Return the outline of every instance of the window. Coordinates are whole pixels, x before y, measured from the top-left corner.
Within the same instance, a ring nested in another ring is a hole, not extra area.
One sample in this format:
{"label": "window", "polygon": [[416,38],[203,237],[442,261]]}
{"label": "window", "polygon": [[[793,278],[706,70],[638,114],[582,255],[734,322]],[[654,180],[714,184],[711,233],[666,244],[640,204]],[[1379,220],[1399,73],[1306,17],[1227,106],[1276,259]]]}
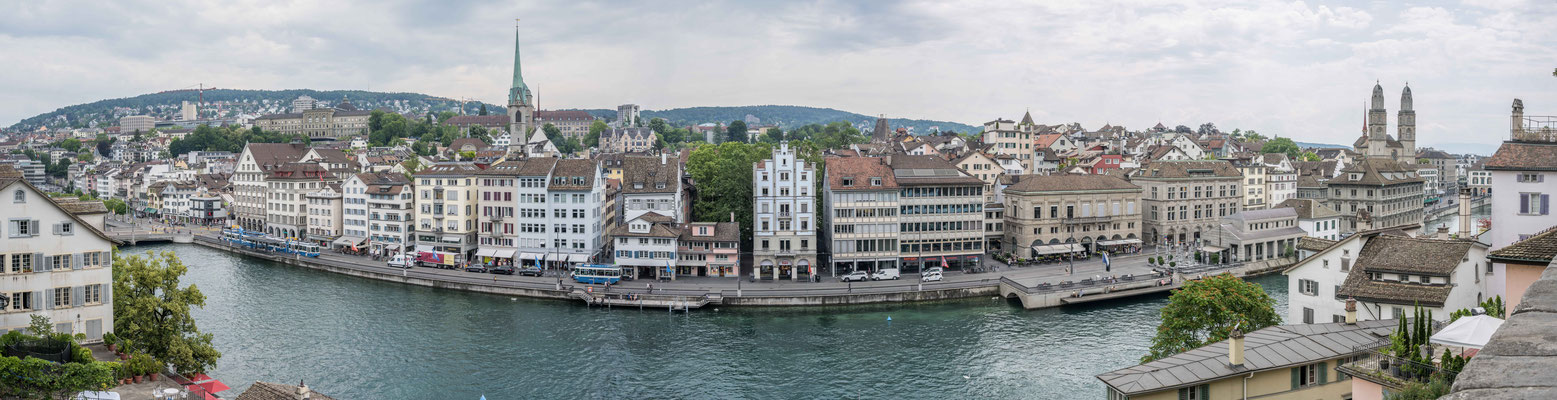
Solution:
{"label": "window", "polygon": [[92,285],[83,286],[83,297],[82,302],[86,304],[98,304],[103,302],[102,295],[102,284],[96,284]]}
{"label": "window", "polygon": [[33,304],[34,297],[32,292],[14,292],[10,294],[10,310],[30,310],[34,309],[36,305]]}
{"label": "window", "polygon": [[1312,280],[1304,279],[1298,280],[1299,292],[1303,294],[1313,296],[1317,295],[1317,282]]}
{"label": "window", "polygon": [[1314,311],[1312,308],[1304,307],[1303,310],[1303,324],[1314,324]]}
{"label": "window", "polygon": [[1326,377],[1327,369],[1323,367],[1325,363],[1321,363],[1313,364],[1292,368],[1292,389],[1296,390],[1300,388],[1326,383]]}
{"label": "window", "polygon": [[10,233],[9,237],[30,237],[38,235],[39,227],[39,221],[35,220],[17,219],[10,220]]}
{"label": "window", "polygon": [[1201,385],[1178,389],[1178,398],[1182,400],[1209,400],[1209,385]]}
{"label": "window", "polygon": [[73,235],[73,222],[64,222],[60,224],[59,235],[66,236]]}
{"label": "window", "polygon": [[1520,214],[1529,215],[1549,215],[1549,195],[1538,193],[1520,193]]}
{"label": "window", "polygon": [[71,300],[71,288],[65,287],[67,288],[58,288],[50,289],[53,293],[52,297],[53,301],[53,306],[57,308],[62,307],[68,307],[72,305]]}

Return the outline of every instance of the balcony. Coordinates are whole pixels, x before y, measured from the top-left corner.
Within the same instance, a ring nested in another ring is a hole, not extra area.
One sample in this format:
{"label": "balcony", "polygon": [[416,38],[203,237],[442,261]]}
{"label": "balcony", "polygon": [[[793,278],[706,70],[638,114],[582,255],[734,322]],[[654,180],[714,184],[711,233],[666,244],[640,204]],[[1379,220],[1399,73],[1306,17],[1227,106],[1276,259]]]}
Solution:
{"label": "balcony", "polygon": [[1063,224],[1078,224],[1101,223],[1110,221],[1110,217],[1099,216],[1097,217],[1085,217],[1067,218],[1063,219]]}
{"label": "balcony", "polygon": [[777,213],[779,218],[789,218],[793,216],[792,212],[788,211],[781,211]]}

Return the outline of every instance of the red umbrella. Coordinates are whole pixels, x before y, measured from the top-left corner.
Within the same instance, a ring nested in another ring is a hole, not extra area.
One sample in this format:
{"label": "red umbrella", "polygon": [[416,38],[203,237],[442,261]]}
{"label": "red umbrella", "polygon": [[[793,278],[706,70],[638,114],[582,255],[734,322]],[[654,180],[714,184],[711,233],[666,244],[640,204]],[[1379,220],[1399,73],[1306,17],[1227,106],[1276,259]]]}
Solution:
{"label": "red umbrella", "polygon": [[215,393],[231,389],[229,387],[218,380],[209,380],[211,381],[198,383],[194,385],[203,389],[207,393]]}

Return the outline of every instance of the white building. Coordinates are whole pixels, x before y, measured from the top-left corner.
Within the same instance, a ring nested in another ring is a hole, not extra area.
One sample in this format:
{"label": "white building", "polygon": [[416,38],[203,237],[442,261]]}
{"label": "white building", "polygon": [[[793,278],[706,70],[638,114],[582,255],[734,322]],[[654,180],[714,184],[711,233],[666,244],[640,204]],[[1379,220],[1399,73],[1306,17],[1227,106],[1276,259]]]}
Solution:
{"label": "white building", "polygon": [[1299,228],[1306,232],[1308,237],[1323,239],[1333,241],[1340,239],[1340,214],[1316,199],[1291,199],[1277,204],[1272,208],[1294,208],[1297,214]]}
{"label": "white building", "polygon": [[754,216],[753,237],[754,264],[759,279],[810,279],[816,274],[817,256],[816,223],[814,203],[815,195],[814,191],[815,166],[797,158],[796,153],[786,142],[773,150],[771,158],[754,163],[753,175]]}
{"label": "white building", "polygon": [[678,258],[678,240],[681,232],[679,226],[672,222],[670,218],[657,213],[649,212],[630,219],[625,224],[616,226],[611,233],[614,243],[614,262],[626,269],[630,268],[635,279],[675,279],[675,270],[674,265]]}
{"label": "white building", "polygon": [[339,247],[354,244],[361,246],[364,241],[371,254],[388,255],[407,252],[411,245],[411,234],[413,230],[414,191],[409,181],[400,173],[382,173],[378,174],[355,174],[342,183],[343,201],[343,237],[335,242]]}
{"label": "white building", "polygon": [[[1486,240],[1494,250],[1527,238],[1549,227],[1557,225],[1557,217],[1551,213],[1551,195],[1557,192],[1557,134],[1552,134],[1557,128],[1551,121],[1557,120],[1550,117],[1524,117],[1522,101],[1515,99],[1513,106],[1510,140],[1505,141],[1494,155],[1488,158],[1482,168],[1491,175],[1491,230]],[[1493,265],[1493,284],[1489,289],[1490,295],[1506,295],[1503,284],[1507,278],[1506,271],[1502,263]]]}
{"label": "white building", "polygon": [[343,228],[343,198],[340,185],[336,183],[332,183],[305,194],[308,222],[306,240],[318,243],[332,243],[342,236]]}
{"label": "white building", "polygon": [[6,222],[0,229],[0,287],[0,331],[19,330],[31,324],[31,315],[42,314],[54,323],[56,332],[85,334],[87,343],[100,341],[103,333],[113,331],[111,252],[115,243],[101,232],[104,209],[100,202],[55,201],[23,180],[20,173],[8,166],[0,166],[0,215]]}
{"label": "white building", "polygon": [[677,223],[685,222],[682,207],[681,171],[679,163],[661,154],[659,158],[649,157],[624,157],[622,169],[622,185],[618,205],[621,209],[618,213],[624,223],[644,214],[651,212],[670,217]]}
{"label": "white building", "polygon": [[1274,205],[1297,197],[1297,187],[1298,173],[1287,156],[1279,153],[1263,154],[1263,161],[1266,166],[1265,187],[1265,199],[1264,204]]}
{"label": "white building", "polygon": [[1290,323],[1321,323],[1339,321],[1345,316],[1344,302],[1348,297],[1358,300],[1358,320],[1392,319],[1410,315],[1416,304],[1432,312],[1435,320],[1447,320],[1452,311],[1475,306],[1488,295],[1485,291],[1488,282],[1482,273],[1488,264],[1486,244],[1466,240],[1410,237],[1398,229],[1362,230],[1284,270],[1289,279],[1289,308],[1286,319]]}

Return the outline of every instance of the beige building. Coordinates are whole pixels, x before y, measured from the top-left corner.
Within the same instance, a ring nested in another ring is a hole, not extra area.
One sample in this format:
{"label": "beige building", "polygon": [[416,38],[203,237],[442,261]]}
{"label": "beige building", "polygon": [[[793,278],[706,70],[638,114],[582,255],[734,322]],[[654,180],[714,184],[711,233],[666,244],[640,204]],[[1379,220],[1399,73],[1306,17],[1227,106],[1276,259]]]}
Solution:
{"label": "beige building", "polygon": [[137,115],[133,116],[120,117],[120,132],[124,134],[131,134],[137,132],[147,133],[151,131],[155,126],[156,121],[154,117],[143,115]]}
{"label": "beige building", "polygon": [[1207,237],[1217,231],[1220,218],[1239,212],[1245,199],[1242,188],[1242,175],[1227,161],[1201,161],[1156,161],[1145,165],[1130,175],[1131,182],[1142,187],[1145,208],[1143,234],[1155,243],[1190,243]]}
{"label": "beige building", "polygon": [[1341,399],[1350,398],[1353,379],[1337,370],[1341,365],[1368,357],[1377,345],[1358,345],[1373,343],[1383,344],[1395,327],[1394,321],[1370,321],[1272,326],[1185,352],[1142,364],[1097,375],[1107,386],[1108,400],[1265,399],[1282,400]]}
{"label": "beige building", "polygon": [[297,240],[306,240],[309,223],[309,208],[308,195],[321,190],[330,185],[338,186],[341,180],[318,163],[306,162],[295,162],[285,164],[269,171],[265,181],[265,200],[266,232],[272,235]]}
{"label": "beige building", "polygon": [[548,124],[556,126],[564,137],[575,137],[581,140],[589,133],[589,128],[596,118],[584,110],[538,110],[535,119],[536,124],[543,127]]}
{"label": "beige building", "polygon": [[983,143],[987,145],[993,145],[992,150],[995,154],[1009,155],[1014,157],[1021,162],[1025,170],[1034,171],[1035,139],[1041,126],[1035,124],[1029,111],[1024,116],[1021,122],[999,119],[985,123]]}
{"label": "beige building", "polygon": [[826,162],[821,219],[820,240],[823,246],[821,253],[828,256],[832,275],[845,274],[857,270],[873,272],[883,268],[896,268],[899,260],[899,187],[885,158],[873,157],[828,157]]}
{"label": "beige building", "polygon": [[234,201],[233,208],[238,224],[245,229],[265,231],[267,203],[267,189],[266,179],[272,170],[301,159],[308,150],[306,146],[299,144],[269,143],[248,143],[239,158],[232,177]]}
{"label": "beige building", "polygon": [[985,182],[985,202],[991,202],[995,200],[995,186],[998,182],[1000,176],[1004,173],[1004,169],[993,157],[977,151],[970,151],[966,155],[952,160],[952,163],[964,172]]}
{"label": "beige building", "polygon": [[343,233],[343,196],[340,184],[327,184],[320,189],[307,193],[305,197],[307,204],[307,240],[324,243],[327,248],[330,243],[341,237]]}
{"label": "beige building", "polygon": [[310,140],[317,141],[323,140],[330,141],[369,133],[368,122],[371,111],[359,110],[346,101],[334,107],[313,108],[297,113],[271,114],[256,118],[252,123],[263,130],[288,134],[297,133],[306,135]]}
{"label": "beige building", "polygon": [[1109,246],[1140,244],[1142,188],[1118,177],[1107,175],[1066,174],[1062,175],[1022,175],[1009,177],[1013,183],[1004,189],[1005,207],[1005,248],[1023,258],[1055,254],[1092,251]]}
{"label": "beige building", "polygon": [[1251,210],[1268,208],[1266,187],[1268,167],[1259,159],[1253,160],[1241,160],[1233,163],[1243,177],[1243,209]]}
{"label": "beige building", "polygon": [[984,182],[963,172],[944,159],[937,156],[894,155],[887,158],[887,163],[892,169],[895,181],[900,188],[899,209],[901,268],[903,273],[919,273],[922,269],[944,265],[950,269],[961,269],[978,265],[984,253]]}
{"label": "beige building", "polygon": [[613,128],[600,134],[599,150],[604,153],[642,153],[652,150],[658,139],[657,134],[649,128],[643,127],[629,127],[625,128]]}
{"label": "beige building", "polygon": [[1326,182],[1329,191],[1326,204],[1342,214],[1342,233],[1349,233],[1370,228],[1359,227],[1358,212],[1365,211],[1372,216],[1372,228],[1386,228],[1421,223],[1423,219],[1423,180],[1416,172],[1414,166],[1383,158],[1367,158],[1347,166],[1338,176]]}
{"label": "beige building", "polygon": [[477,173],[482,170],[472,162],[445,162],[435,164],[413,175],[413,184],[416,191],[415,204],[415,249],[419,257],[429,253],[437,258],[440,264],[461,263],[468,259],[476,248],[477,215]]}

